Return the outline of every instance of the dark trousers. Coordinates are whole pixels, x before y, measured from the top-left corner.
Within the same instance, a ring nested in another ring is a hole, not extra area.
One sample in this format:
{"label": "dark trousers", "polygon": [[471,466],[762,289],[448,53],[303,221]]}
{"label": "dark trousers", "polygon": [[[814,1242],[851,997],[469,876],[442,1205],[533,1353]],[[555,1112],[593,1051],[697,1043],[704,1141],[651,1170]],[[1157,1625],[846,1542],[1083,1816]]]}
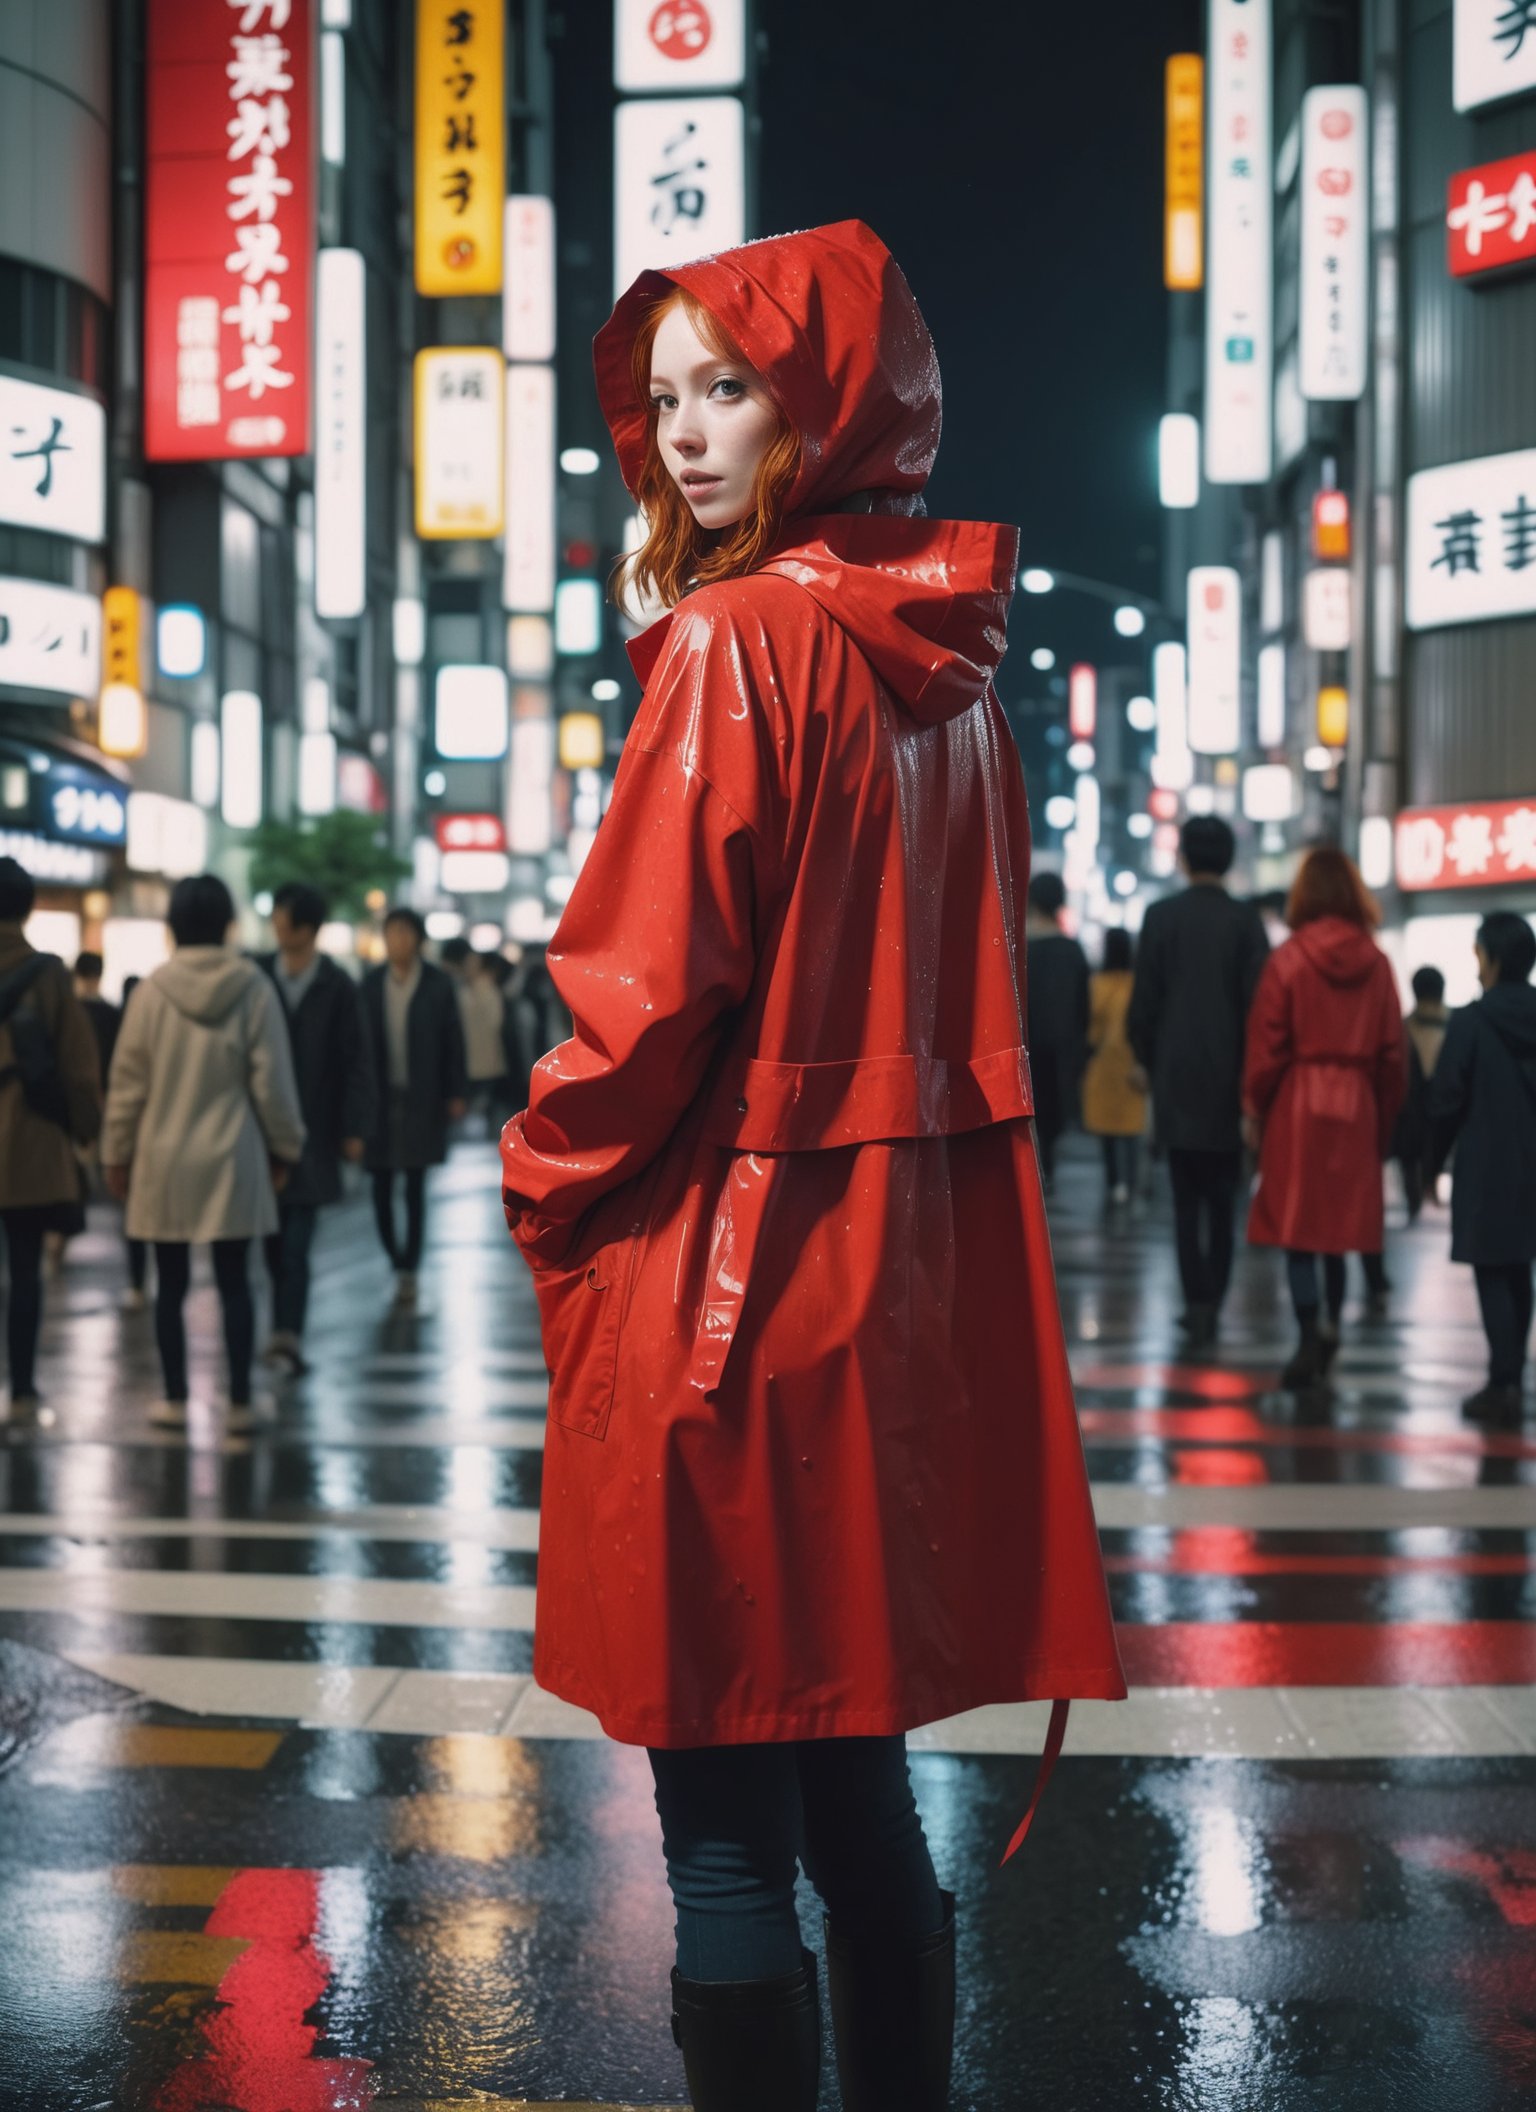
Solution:
{"label": "dark trousers", "polygon": [[767,1979],[794,1972],[800,1964],[801,1939],[794,1898],[797,1862],[801,1864],[834,1922],[850,1932],[915,1942],[941,1928],[944,1908],[910,1786],[904,1737],[893,1736],[649,1751],[669,1880],[677,1915],[678,1968],[685,1978],[714,1982]]}
{"label": "dark trousers", "polygon": [[1477,1265],[1474,1271],[1484,1327],[1490,1348],[1490,1384],[1520,1387],[1522,1382],[1533,1315],[1533,1275],[1531,1262],[1497,1265]]}
{"label": "dark trousers", "polygon": [[[1304,1323],[1317,1318],[1320,1303],[1317,1265],[1318,1257],[1311,1252],[1287,1251],[1287,1274],[1293,1304],[1298,1320]],[[1345,1256],[1336,1254],[1321,1256],[1323,1267],[1323,1284],[1328,1319],[1336,1324],[1342,1313],[1345,1296]],[[1380,1255],[1375,1258],[1379,1268]]]}
{"label": "dark trousers", "polygon": [[1133,1135],[1114,1136],[1106,1135],[1101,1138],[1106,1184],[1111,1188],[1123,1185],[1131,1189],[1135,1184],[1139,1154],[1140,1138]]}
{"label": "dark trousers", "polygon": [[1225,1299],[1233,1266],[1235,1210],[1241,1171],[1240,1152],[1169,1148],[1168,1160],[1174,1203],[1176,1242],[1181,1281],[1187,1304],[1218,1310]]}
{"label": "dark trousers", "polygon": [[148,1260],[148,1242],[129,1238],[126,1241],[129,1281],[134,1290],[142,1292],[146,1283]]}
{"label": "dark trousers", "polygon": [[44,1235],[54,1211],[46,1207],[18,1207],[0,1211],[5,1233],[8,1280],[7,1333],[10,1390],[13,1399],[32,1395],[35,1391],[35,1355],[42,1314],[42,1284],[41,1269]]}
{"label": "dark trousers", "polygon": [[280,1204],[280,1230],[265,1240],[266,1265],[273,1284],[273,1331],[301,1338],[304,1330],[310,1286],[310,1256],[318,1213],[315,1204]]}
{"label": "dark trousers", "polygon": [[[211,1254],[221,1306],[232,1406],[249,1405],[254,1341],[254,1308],[248,1274],[248,1238],[213,1242]],[[184,1303],[190,1282],[190,1245],[185,1242],[156,1242],[155,1247],[157,1281],[155,1323],[167,1399],[186,1400],[188,1388]]]}
{"label": "dark trousers", "polygon": [[[375,1168],[372,1175],[375,1213],[381,1243],[391,1263],[398,1271],[415,1272],[419,1267],[424,1241],[425,1211],[425,1168],[411,1168],[398,1172],[390,1168]],[[405,1184],[406,1235],[403,1248],[397,1240],[393,1185],[398,1177]]]}

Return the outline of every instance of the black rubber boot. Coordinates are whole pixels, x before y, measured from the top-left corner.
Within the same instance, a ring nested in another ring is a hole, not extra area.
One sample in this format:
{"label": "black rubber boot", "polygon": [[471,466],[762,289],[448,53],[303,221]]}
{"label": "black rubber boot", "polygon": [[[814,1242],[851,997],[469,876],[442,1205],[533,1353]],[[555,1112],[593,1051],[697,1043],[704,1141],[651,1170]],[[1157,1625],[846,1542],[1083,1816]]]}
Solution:
{"label": "black rubber boot", "polygon": [[694,2112],[815,2112],[820,2072],[820,2019],[815,1956],[803,1950],[801,1967],[793,1974],[766,1981],[715,1983],[689,1981],[673,1969],[673,2036],[682,2052]]}
{"label": "black rubber boot", "polygon": [[943,1892],[944,1924],[938,1932],[913,1946],[845,1942],[829,1918],[824,1917],[829,1994],[844,2112],[944,2112],[948,2105],[955,2018],[955,1896]]}
{"label": "black rubber boot", "polygon": [[1300,1344],[1281,1375],[1281,1386],[1287,1390],[1304,1391],[1318,1384],[1324,1375],[1330,1360],[1321,1335],[1316,1314],[1302,1321]]}

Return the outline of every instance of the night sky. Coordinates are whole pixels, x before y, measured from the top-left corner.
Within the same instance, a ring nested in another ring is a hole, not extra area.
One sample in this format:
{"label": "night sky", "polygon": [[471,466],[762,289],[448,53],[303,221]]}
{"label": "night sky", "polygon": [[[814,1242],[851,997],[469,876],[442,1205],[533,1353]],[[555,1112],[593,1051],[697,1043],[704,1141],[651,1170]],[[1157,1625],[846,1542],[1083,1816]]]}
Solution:
{"label": "night sky", "polygon": [[930,512],[1019,524],[1024,561],[1058,565],[1151,594],[1158,592],[1155,424],[1163,406],[1165,314],[1161,282],[1162,64],[1171,50],[1198,48],[1199,0],[949,0],[949,5],[901,0],[757,0],[769,51],[760,86],[759,229],[763,234],[856,216],[872,224],[902,265],[936,338],[944,386],[944,434],[929,497]]}

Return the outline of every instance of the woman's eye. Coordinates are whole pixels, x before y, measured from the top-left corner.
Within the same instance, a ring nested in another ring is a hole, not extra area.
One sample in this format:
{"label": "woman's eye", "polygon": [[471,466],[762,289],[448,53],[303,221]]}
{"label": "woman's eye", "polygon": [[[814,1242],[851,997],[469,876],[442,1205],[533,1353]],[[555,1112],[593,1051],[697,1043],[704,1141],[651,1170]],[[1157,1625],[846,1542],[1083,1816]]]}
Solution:
{"label": "woman's eye", "polygon": [[715,387],[720,390],[728,391],[733,395],[740,395],[745,393],[744,385],[737,379],[729,377],[722,377],[716,382]]}
{"label": "woman's eye", "polygon": [[658,410],[668,408],[674,403],[674,399],[666,395],[656,395],[651,398],[651,407]]}

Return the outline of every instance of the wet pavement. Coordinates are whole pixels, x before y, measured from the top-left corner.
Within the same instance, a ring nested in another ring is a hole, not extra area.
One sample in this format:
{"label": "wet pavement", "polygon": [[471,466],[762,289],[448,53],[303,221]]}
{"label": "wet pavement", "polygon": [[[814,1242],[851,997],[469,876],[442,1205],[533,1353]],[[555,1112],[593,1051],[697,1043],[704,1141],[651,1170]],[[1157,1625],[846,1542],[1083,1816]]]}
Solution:
{"label": "wet pavement", "polygon": [[[421,1311],[396,1317],[360,1198],[332,1214],[319,1243],[310,1379],[284,1393],[272,1433],[233,1441],[199,1417],[194,1447],[149,1425],[155,1368],[149,1315],[121,1315],[122,1257],[104,1213],[54,1283],[40,1376],[59,1417],[44,1433],[0,1432],[0,2112],[571,2105],[681,2106],[685,2088],[665,2018],[671,1923],[646,1762],[530,1683],[544,1380],[532,1298],[501,1226],[490,1147],[465,1144],[439,1178]],[[1006,1872],[995,1866],[1032,1779],[1044,1708],[988,1710],[913,1734],[914,1779],[942,1881],[959,1893],[961,2001],[954,2107],[1314,2112],[1503,2112],[1536,2103],[1536,1429],[1484,1436],[1458,1416],[1483,1367],[1468,1274],[1450,1269],[1442,1214],[1391,1240],[1391,1312],[1367,1321],[1355,1292],[1332,1397],[1293,1404],[1273,1383],[1290,1343],[1275,1256],[1245,1255],[1220,1351],[1181,1361],[1167,1201],[1107,1218],[1087,1156],[1066,1164],[1053,1222],[1096,1501],[1133,1695],[1128,1705],[1080,1705],[1036,1835]],[[194,1293],[193,1334],[212,1344],[212,1290]]]}

